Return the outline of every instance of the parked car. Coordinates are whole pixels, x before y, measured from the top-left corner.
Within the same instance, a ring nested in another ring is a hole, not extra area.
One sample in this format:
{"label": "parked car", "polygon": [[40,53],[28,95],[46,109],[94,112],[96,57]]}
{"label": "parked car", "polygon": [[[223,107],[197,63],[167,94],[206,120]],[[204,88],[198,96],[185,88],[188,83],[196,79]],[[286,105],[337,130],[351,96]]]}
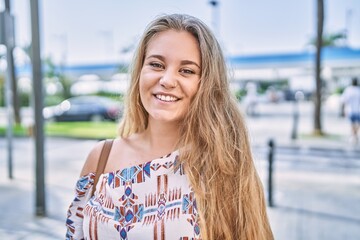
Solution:
{"label": "parked car", "polygon": [[43,114],[45,119],[57,121],[99,121],[108,120],[115,121],[121,116],[122,112],[122,107],[121,103],[111,99],[105,97],[95,96],[80,96],[76,97],[73,97],[65,100],[58,105],[44,108]]}

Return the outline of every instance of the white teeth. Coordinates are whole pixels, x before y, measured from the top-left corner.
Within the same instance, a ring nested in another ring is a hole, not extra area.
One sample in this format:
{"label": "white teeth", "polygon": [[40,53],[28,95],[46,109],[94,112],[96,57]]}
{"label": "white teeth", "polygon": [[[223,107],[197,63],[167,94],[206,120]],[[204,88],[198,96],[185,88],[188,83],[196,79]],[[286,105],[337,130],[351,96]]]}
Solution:
{"label": "white teeth", "polygon": [[167,95],[163,95],[157,94],[156,97],[157,98],[163,101],[169,102],[173,102],[178,100],[178,98],[171,96]]}

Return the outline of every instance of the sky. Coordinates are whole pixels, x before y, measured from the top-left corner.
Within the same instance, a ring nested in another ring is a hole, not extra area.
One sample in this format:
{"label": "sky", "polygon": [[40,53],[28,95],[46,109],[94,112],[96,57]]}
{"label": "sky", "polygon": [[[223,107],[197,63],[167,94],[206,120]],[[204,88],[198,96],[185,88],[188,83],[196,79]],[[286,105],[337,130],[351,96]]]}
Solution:
{"label": "sky", "polygon": [[[40,8],[42,57],[52,57],[55,63],[75,64],[92,63],[108,63],[130,58],[132,51],[126,53],[126,49],[132,49],[148,23],[157,16],[164,13],[186,13],[199,18],[212,28],[223,48],[225,55],[246,55],[297,52],[302,51],[308,47],[307,43],[316,33],[316,0],[218,0],[219,4],[215,15],[208,0],[151,0],[128,0],[39,0]],[[360,0],[325,0],[325,32],[337,32],[347,29],[348,35],[347,44],[352,47],[360,49]],[[11,0],[12,12],[16,20],[15,38],[18,46],[22,47],[28,45],[31,41],[29,0]],[[0,9],[4,9],[4,4],[1,0]]]}

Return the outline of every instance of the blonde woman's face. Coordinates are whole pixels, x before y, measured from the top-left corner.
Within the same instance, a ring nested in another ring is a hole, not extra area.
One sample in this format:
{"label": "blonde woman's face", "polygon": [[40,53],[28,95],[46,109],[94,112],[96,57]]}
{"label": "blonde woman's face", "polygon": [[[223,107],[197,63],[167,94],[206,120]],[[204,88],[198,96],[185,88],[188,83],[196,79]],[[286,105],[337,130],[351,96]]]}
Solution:
{"label": "blonde woman's face", "polygon": [[140,80],[139,89],[142,103],[149,115],[149,121],[177,122],[183,119],[188,110],[192,100],[198,89],[201,70],[201,61],[200,52],[197,40],[189,33],[185,31],[181,31],[167,30],[156,35],[149,41],[143,66],[140,75]]}

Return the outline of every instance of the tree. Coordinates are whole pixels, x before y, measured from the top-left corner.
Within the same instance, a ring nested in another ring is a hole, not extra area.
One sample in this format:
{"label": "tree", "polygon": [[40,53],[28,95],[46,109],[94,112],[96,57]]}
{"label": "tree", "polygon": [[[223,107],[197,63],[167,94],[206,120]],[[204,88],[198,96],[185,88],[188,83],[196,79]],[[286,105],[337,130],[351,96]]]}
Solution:
{"label": "tree", "polygon": [[[342,31],[338,31],[340,32],[328,33],[323,33],[322,38],[322,47],[336,47],[343,46],[346,44],[344,44],[347,38],[347,36],[346,32]],[[308,44],[309,45],[316,47],[317,39],[317,37],[315,37],[311,39]]]}
{"label": "tree", "polygon": [[[44,76],[45,78],[54,79],[60,83],[62,87],[62,96],[60,96],[64,99],[71,97],[71,88],[72,82],[62,71],[62,69],[55,65],[55,64],[51,57],[47,57],[42,61],[45,68]],[[29,58],[32,59],[31,52],[31,43],[23,47],[22,47],[22,48]]]}
{"label": "tree", "polygon": [[346,32],[340,31],[342,32],[337,32],[328,34],[324,34],[322,38],[322,46],[327,47],[325,46],[335,47],[343,45],[343,44],[347,38],[347,36]]}
{"label": "tree", "polygon": [[321,121],[321,115],[322,117],[321,111],[322,101],[321,103],[322,95],[322,90],[321,67],[321,53],[323,45],[323,38],[324,16],[324,0],[317,0],[317,29],[316,46],[315,69],[315,75],[316,87],[314,103],[314,130],[313,130],[315,135],[321,135],[323,134]]}
{"label": "tree", "polygon": [[[7,56],[7,65],[8,77],[7,81],[11,81],[10,83],[12,95],[11,96],[12,105],[15,123],[18,124],[22,123],[21,122],[20,109],[20,100],[18,96],[18,89],[16,76],[15,72],[14,59],[13,53],[15,46],[15,42],[10,40],[11,39],[15,39],[15,35],[10,33],[12,32],[8,30],[4,32],[4,34],[6,39],[5,44],[7,51],[6,58]],[[5,8],[4,13],[8,14],[4,16],[8,16],[10,17],[5,17],[5,25],[7,25],[6,29],[10,29],[14,32],[14,24],[12,19],[10,1],[9,0],[5,0],[4,2]]]}
{"label": "tree", "polygon": [[72,81],[68,78],[60,71],[59,71],[57,67],[54,63],[52,59],[49,57],[47,57],[44,61],[44,65],[46,70],[44,74],[45,77],[48,78],[55,78],[58,80],[62,87],[62,97],[65,99],[71,97],[71,87]]}

